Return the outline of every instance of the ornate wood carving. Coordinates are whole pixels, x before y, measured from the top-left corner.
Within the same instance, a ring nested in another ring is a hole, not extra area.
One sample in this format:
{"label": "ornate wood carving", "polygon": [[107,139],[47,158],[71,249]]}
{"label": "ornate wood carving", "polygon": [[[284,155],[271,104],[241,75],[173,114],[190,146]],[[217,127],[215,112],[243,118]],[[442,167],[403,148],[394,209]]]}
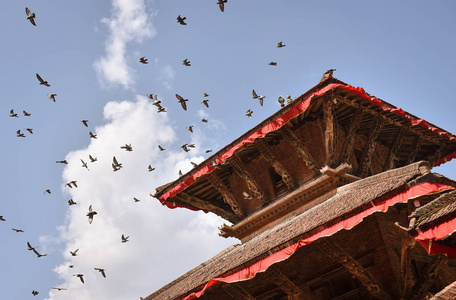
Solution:
{"label": "ornate wood carving", "polygon": [[404,129],[403,127],[399,127],[396,133],[387,158],[383,169],[385,171],[391,169],[393,169],[394,165],[394,162],[396,159],[398,149],[400,148],[403,140]]}
{"label": "ornate wood carving", "polygon": [[249,189],[253,194],[260,202],[263,206],[266,202],[266,198],[264,193],[257,183],[255,179],[249,174],[244,163],[242,161],[238,155],[234,154],[231,158],[230,160],[230,164],[233,168],[237,175],[245,180],[247,185]]}
{"label": "ornate wood carving", "polygon": [[430,163],[432,166],[442,157],[445,152],[447,152],[447,146],[448,145],[444,144],[437,150],[433,156],[428,159]]}
{"label": "ornate wood carving", "polygon": [[328,238],[324,238],[326,239],[321,239],[316,243],[320,249],[324,251],[330,258],[342,265],[362,283],[375,298],[380,299],[386,299],[391,300],[393,299],[387,292],[383,290],[373,276],[359,263],[343,249],[336,243]]}
{"label": "ornate wood carving", "polygon": [[415,283],[412,272],[411,267],[411,249],[416,245],[416,240],[408,234],[402,239],[401,258],[401,273],[402,279],[404,283],[404,294],[402,298],[404,298],[406,294]]}
{"label": "ornate wood carving", "polygon": [[290,189],[294,187],[295,187],[295,183],[293,179],[289,174],[289,173],[286,169],[280,162],[276,155],[272,152],[266,142],[260,138],[255,140],[255,144],[257,148],[260,152],[265,158],[273,167],[277,173],[281,176],[284,182],[287,186]]}
{"label": "ornate wood carving", "polygon": [[222,195],[225,202],[226,203],[230,206],[232,210],[236,215],[237,216],[242,219],[245,216],[244,213],[239,206],[235,198],[231,192],[217,175],[213,172],[208,174],[207,173],[207,177],[210,182],[218,192]]}
{"label": "ornate wood carving", "polygon": [[433,260],[429,263],[422,275],[419,279],[415,284],[412,293],[413,297],[410,299],[417,299],[415,300],[422,299],[426,295],[433,283],[438,277],[439,273],[444,266],[446,266],[448,259],[445,255],[441,254],[433,256]]}
{"label": "ornate wood carving", "polygon": [[414,162],[415,160],[416,155],[419,151],[421,146],[422,141],[422,137],[421,135],[417,135],[414,140],[412,144],[412,147],[409,155],[407,159],[407,164],[410,164]]}
{"label": "ornate wood carving", "polygon": [[334,109],[334,102],[330,99],[324,98],[323,109],[323,113],[325,124],[325,135],[324,135],[326,155],[326,165],[334,167],[335,159],[335,132]]}
{"label": "ornate wood carving", "polygon": [[301,289],[295,284],[285,275],[276,267],[272,264],[267,270],[266,274],[265,274],[270,282],[274,283],[288,295],[288,299],[293,300],[297,300],[312,299],[310,292],[306,292]]}
{"label": "ornate wood carving", "polygon": [[251,295],[241,287],[234,284],[226,284],[222,286],[222,287],[228,295],[229,294],[233,299],[238,300],[256,300],[256,298]]}
{"label": "ornate wood carving", "polygon": [[229,221],[233,223],[239,221],[239,217],[233,213],[213,204],[208,200],[204,200],[184,192],[181,192],[174,196],[182,202],[187,203],[190,205],[200,209],[210,211]]}
{"label": "ornate wood carving", "polygon": [[285,125],[281,127],[280,132],[292,145],[300,157],[309,169],[310,169],[316,174],[320,174],[319,169],[316,162],[310,153],[292,130],[286,125]]}
{"label": "ornate wood carving", "polygon": [[380,118],[374,118],[372,127],[364,148],[363,153],[362,159],[361,163],[359,167],[359,172],[363,178],[367,176],[370,164],[375,148],[375,141],[383,126],[384,122],[384,120]]}
{"label": "ornate wood carving", "polygon": [[348,163],[349,158],[353,151],[354,141],[355,143],[356,133],[358,128],[362,120],[363,114],[363,113],[362,109],[357,109],[351,121],[350,126],[347,132],[346,133],[346,138],[341,152],[342,154],[340,159],[341,163],[345,162]]}

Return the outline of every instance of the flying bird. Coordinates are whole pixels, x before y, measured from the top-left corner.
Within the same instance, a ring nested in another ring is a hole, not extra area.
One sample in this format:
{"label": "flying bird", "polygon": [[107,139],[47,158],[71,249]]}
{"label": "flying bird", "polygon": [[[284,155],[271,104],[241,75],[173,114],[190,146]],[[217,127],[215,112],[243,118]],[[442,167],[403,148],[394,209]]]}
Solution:
{"label": "flying bird", "polygon": [[284,44],[283,43],[281,40],[280,43],[279,41],[277,47],[280,48],[287,46]]}
{"label": "flying bird", "polygon": [[153,100],[154,96],[153,94],[146,94],[146,95],[148,98]]}
{"label": "flying bird", "polygon": [[20,232],[25,232],[23,230],[19,229],[12,228],[12,230],[19,233]]}
{"label": "flying bird", "polygon": [[183,62],[183,65],[186,66],[191,66],[191,65],[190,61],[186,58]]}
{"label": "flying bird", "polygon": [[97,157],[93,158],[89,153],[89,158],[91,162],[92,163],[97,161]]}
{"label": "flying bird", "polygon": [[115,157],[114,155],[113,157],[113,161],[112,165],[113,171],[117,171],[121,169],[122,167],[122,163],[119,163]]}
{"label": "flying bird", "polygon": [[204,118],[201,120],[201,121],[205,123],[208,123],[208,120]]}
{"label": "flying bird", "polygon": [[27,17],[27,18],[31,23],[32,25],[36,26],[35,19],[34,21],[35,16],[36,18],[35,13],[31,13],[31,11],[26,7],[25,9]]}
{"label": "flying bird", "polygon": [[193,133],[193,127],[195,126],[188,126],[185,128],[189,131]]}
{"label": "flying bird", "polygon": [[23,111],[24,116],[31,116],[31,113],[29,113],[24,110]]}
{"label": "flying bird", "polygon": [[33,289],[32,294],[35,296],[39,294],[39,292],[35,290],[34,290]]}
{"label": "flying bird", "polygon": [[20,130],[17,130],[16,135],[18,137],[25,137],[25,135],[23,133],[22,134]]}
{"label": "flying bird", "polygon": [[74,186],[74,187],[78,188],[77,183],[78,182],[74,180],[72,181],[68,182]]}
{"label": "flying bird", "polygon": [[32,251],[36,254],[38,258],[43,257],[48,255],[46,254],[40,254],[36,249],[32,247]]}
{"label": "flying bird", "polygon": [[158,145],[159,150],[162,151],[167,150],[164,148],[160,145]]}
{"label": "flying bird", "polygon": [[129,236],[125,237],[123,233],[121,237],[122,243],[124,243],[128,242]]}
{"label": "flying bird", "polygon": [[140,200],[135,197],[133,198],[134,200],[134,202],[140,202]]}
{"label": "flying bird", "polygon": [[43,193],[44,194],[49,193],[47,194],[51,194],[51,190],[49,189],[45,189]]}
{"label": "flying bird", "polygon": [[189,100],[187,99],[185,99],[178,94],[176,94],[176,99],[177,97],[178,101],[181,105],[184,110],[187,110],[187,106],[185,102]]}
{"label": "flying bird", "polygon": [[97,135],[96,135],[91,132],[89,132],[90,137],[94,139],[97,139]]}
{"label": "flying bird", "polygon": [[217,4],[218,4],[221,11],[224,12],[224,3],[227,3],[227,0],[218,0]]}
{"label": "flying bird", "polygon": [[97,212],[92,210],[92,205],[89,206],[89,211],[86,216],[88,216],[89,225],[90,224],[93,222],[93,216],[97,214]]}
{"label": "flying bird", "polygon": [[150,172],[156,169],[154,168],[150,165],[148,167],[148,171]]}
{"label": "flying bird", "polygon": [[204,99],[206,100],[202,100],[201,103],[207,107],[208,109],[209,107],[208,101],[210,100],[206,99]]}
{"label": "flying bird", "polygon": [[204,97],[209,97],[210,95],[206,93],[204,93]]}
{"label": "flying bird", "polygon": [[194,166],[192,167],[196,167],[199,166],[195,163],[191,161],[191,164]]}
{"label": "flying bird", "polygon": [[148,58],[147,60],[144,56],[140,58],[139,61],[140,63],[144,64],[148,64]]}
{"label": "flying bird", "polygon": [[189,152],[190,151],[187,147],[188,144],[185,144],[180,147],[186,152]]}
{"label": "flying bird", "polygon": [[269,65],[273,66],[277,66],[277,62],[271,62],[273,61],[269,62]]}
{"label": "flying bird", "polygon": [[161,107],[159,107],[157,112],[159,113],[162,112],[166,112],[166,109],[160,106]]}
{"label": "flying bird", "polygon": [[69,163],[65,160],[60,160],[62,161],[56,161],[56,163],[68,164]]}
{"label": "flying bird", "polygon": [[83,274],[74,274],[73,276],[79,277],[79,279],[80,279],[82,283],[84,283]]}
{"label": "flying bird", "polygon": [[280,103],[281,107],[284,107],[285,105],[285,99],[281,96],[279,96],[278,101]]}
{"label": "flying bird", "polygon": [[79,249],[74,250],[76,251],[70,251],[70,254],[73,256],[77,256],[77,253]]}
{"label": "flying bird", "polygon": [[82,123],[87,127],[88,127],[88,120],[81,120]]}
{"label": "flying bird", "polygon": [[9,116],[12,117],[18,117],[18,116],[15,112],[14,114],[14,109],[11,109],[10,112]]}
{"label": "flying bird", "polygon": [[207,153],[213,152],[212,151],[212,149],[208,149],[204,152]]}
{"label": "flying bird", "polygon": [[263,107],[263,99],[266,98],[266,97],[262,95],[258,96],[256,92],[254,91],[256,90],[252,90],[253,99],[259,99],[261,107],[262,105]]}
{"label": "flying bird", "polygon": [[50,84],[48,82],[43,80],[37,72],[36,75],[37,79],[41,82],[38,84],[43,85],[49,87],[50,87]]}
{"label": "flying bird", "polygon": [[176,21],[182,25],[188,25],[185,23],[186,17],[183,17],[183,19],[179,14]]}
{"label": "flying bird", "polygon": [[66,290],[68,290],[66,288],[54,287],[51,288],[54,289],[55,289],[59,291]]}
{"label": "flying bird", "polygon": [[48,95],[49,100],[53,100],[51,101],[56,102],[55,96],[57,96],[57,94],[48,94]]}
{"label": "flying bird", "polygon": [[30,243],[27,241],[28,250],[32,250],[35,248],[33,247],[32,247]]}
{"label": "flying bird", "polygon": [[81,159],[82,165],[82,167],[85,167],[89,172],[89,169],[87,163],[86,161],[85,163],[85,161]]}
{"label": "flying bird", "polygon": [[132,146],[131,148],[131,144],[124,144],[126,145],[119,147],[122,149],[124,149],[129,152],[133,151]]}
{"label": "flying bird", "polygon": [[105,271],[105,269],[99,268],[93,268],[98,271],[99,271],[104,278],[106,278]]}
{"label": "flying bird", "polygon": [[189,144],[188,147],[193,148],[195,148],[195,144],[191,143],[193,144]]}
{"label": "flying bird", "polygon": [[178,172],[179,176],[183,176],[183,174],[181,170],[179,170],[179,174]]}
{"label": "flying bird", "polygon": [[33,134],[33,129],[31,128],[27,128],[24,130],[26,130],[31,134]]}
{"label": "flying bird", "polygon": [[333,78],[333,72],[337,70],[335,69],[330,69],[326,71],[323,75],[320,81],[321,82],[326,80],[330,78]]}
{"label": "flying bird", "polygon": [[3,216],[0,216],[0,221],[6,221],[6,218],[5,220]]}
{"label": "flying bird", "polygon": [[246,113],[246,117],[247,116],[250,118],[252,118],[253,111],[250,109],[248,109]]}
{"label": "flying bird", "polygon": [[68,200],[68,204],[71,206],[72,205],[76,205],[77,204],[73,199],[69,199],[71,200]]}

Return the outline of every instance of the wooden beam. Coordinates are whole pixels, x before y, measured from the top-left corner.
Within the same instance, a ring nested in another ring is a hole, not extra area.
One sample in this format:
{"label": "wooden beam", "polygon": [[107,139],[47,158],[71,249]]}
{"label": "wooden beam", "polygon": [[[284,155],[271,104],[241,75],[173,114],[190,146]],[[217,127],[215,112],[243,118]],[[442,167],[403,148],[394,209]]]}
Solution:
{"label": "wooden beam", "polygon": [[266,271],[265,275],[270,282],[275,284],[288,295],[288,299],[293,300],[299,300],[312,299],[310,291],[305,291],[300,288],[282,272],[275,266],[271,265]]}
{"label": "wooden beam", "polygon": [[254,197],[258,199],[262,205],[266,204],[267,200],[265,196],[265,194],[259,186],[255,179],[251,176],[247,170],[245,165],[237,154],[234,154],[229,160],[230,164],[233,168],[233,169],[238,176],[244,179],[250,191],[253,193]]}
{"label": "wooden beam", "polygon": [[291,176],[290,177],[289,173],[276,156],[267,144],[262,138],[257,138],[254,143],[259,151],[268,162],[272,165],[274,169],[282,178],[282,179],[289,189],[291,189],[295,187],[296,186],[295,182]]}
{"label": "wooden beam", "polygon": [[349,254],[335,242],[328,238],[324,238],[317,241],[316,244],[323,252],[327,254],[330,258],[344,266],[347,270],[359,280],[375,298],[379,299],[392,300],[393,298],[384,290],[380,286],[378,282],[373,275],[372,275],[359,263]]}
{"label": "wooden beam", "polygon": [[403,127],[399,127],[396,132],[392,145],[390,147],[389,153],[384,165],[383,171],[387,171],[388,170],[393,169],[395,160],[396,160],[397,155],[397,151],[398,151],[402,144],[404,134],[404,130],[405,131]]}
{"label": "wooden beam", "polygon": [[351,121],[348,131],[346,133],[345,141],[341,152],[340,161],[342,163],[348,163],[349,158],[353,151],[354,144],[356,136],[357,130],[362,120],[363,116],[363,110],[359,108],[360,109],[357,109],[352,118]]}
{"label": "wooden beam", "polygon": [[423,140],[422,135],[417,135],[414,140],[411,147],[410,153],[407,159],[407,164],[410,164],[414,162],[416,156],[419,151]]}
{"label": "wooden beam", "polygon": [[222,195],[225,202],[226,203],[230,206],[235,215],[241,219],[245,217],[244,213],[239,206],[239,205],[235,198],[229,189],[222,181],[217,175],[214,172],[206,174],[209,181],[216,190]]}
{"label": "wooden beam", "polygon": [[367,177],[370,165],[374,151],[376,146],[375,141],[383,126],[384,120],[380,118],[374,118],[372,126],[364,148],[363,153],[359,167],[358,172],[362,178]]}
{"label": "wooden beam", "polygon": [[222,286],[223,290],[234,299],[237,300],[256,300],[256,298],[254,297],[245,290],[239,286],[238,286],[233,283],[229,284],[226,284]]}
{"label": "wooden beam", "polygon": [[441,158],[442,158],[447,151],[448,146],[445,144],[439,147],[439,148],[432,157],[431,156],[428,160],[432,166]]}
{"label": "wooden beam", "polygon": [[404,288],[402,298],[404,299],[411,291],[411,289],[415,283],[415,282],[411,268],[411,250],[415,247],[416,241],[411,235],[407,234],[403,238],[401,244],[401,276],[404,284]]}
{"label": "wooden beam", "polygon": [[411,299],[417,300],[422,299],[426,296],[430,288],[436,279],[437,279],[442,268],[446,266],[448,259],[445,255],[441,254],[432,256],[432,260],[428,264],[421,277],[418,279],[413,288],[412,295],[413,295]]}
{"label": "wooden beam", "polygon": [[317,164],[315,160],[310,153],[299,139],[292,129],[289,126],[285,125],[281,127],[280,132],[282,135],[284,137],[291,143],[292,147],[298,154],[308,168],[318,175],[320,174],[318,165]]}
{"label": "wooden beam", "polygon": [[323,117],[325,124],[325,132],[324,136],[326,155],[326,165],[331,166],[329,167],[334,167],[335,161],[335,132],[334,109],[334,103],[332,98],[324,97],[322,101],[324,101],[323,106]]}
{"label": "wooden beam", "polygon": [[173,196],[181,202],[190,204],[189,205],[202,210],[210,211],[219,216],[233,223],[239,222],[239,217],[235,214],[214,204],[208,200],[204,200],[184,192],[181,192]]}

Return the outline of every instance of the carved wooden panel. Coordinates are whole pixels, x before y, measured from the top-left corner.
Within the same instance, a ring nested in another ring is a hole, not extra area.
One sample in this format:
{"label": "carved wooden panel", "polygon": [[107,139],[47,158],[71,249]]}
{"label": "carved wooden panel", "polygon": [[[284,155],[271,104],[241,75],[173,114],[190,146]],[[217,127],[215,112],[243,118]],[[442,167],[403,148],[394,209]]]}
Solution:
{"label": "carved wooden panel", "polygon": [[300,157],[309,169],[310,169],[316,174],[320,174],[320,172],[316,162],[310,153],[299,139],[292,129],[289,128],[289,126],[285,125],[281,127],[280,132],[291,144]]}
{"label": "carved wooden panel", "polygon": [[323,111],[325,126],[325,132],[324,136],[326,152],[326,165],[334,167],[335,161],[335,132],[334,109],[334,104],[332,100],[325,98],[323,105]]}
{"label": "carved wooden panel", "polygon": [[402,144],[404,132],[405,131],[403,127],[399,127],[396,133],[387,158],[385,162],[383,170],[385,171],[388,170],[393,169],[394,165],[394,161],[395,161],[397,156],[397,152],[401,146]]}
{"label": "carved wooden panel", "polygon": [[363,178],[367,176],[370,165],[375,148],[375,141],[383,126],[384,122],[384,120],[380,118],[373,120],[373,124],[369,135],[364,149],[361,163],[359,168],[359,172],[361,176]]}
{"label": "carved wooden panel", "polygon": [[363,111],[360,107],[355,113],[351,121],[350,126],[347,132],[346,133],[346,137],[345,142],[342,149],[340,162],[343,163],[345,162],[348,163],[349,158],[353,151],[354,144],[357,130],[362,120],[363,115]]}
{"label": "carved wooden panel", "polygon": [[298,300],[311,299],[310,295],[301,289],[292,281],[285,275],[276,267],[273,265],[267,269],[266,275],[269,281],[275,284],[289,296],[288,299]]}
{"label": "carved wooden panel", "polygon": [[249,189],[253,194],[260,202],[263,206],[266,202],[266,198],[264,193],[261,189],[256,181],[248,172],[245,165],[239,157],[236,154],[231,157],[230,161],[230,165],[232,166],[234,170],[237,175],[245,180],[247,185]]}
{"label": "carved wooden panel", "polygon": [[210,182],[217,191],[222,195],[225,202],[230,206],[232,210],[239,218],[243,218],[245,216],[244,213],[239,206],[239,205],[235,198],[229,189],[222,181],[217,175],[212,172],[212,173],[207,174],[207,177]]}
{"label": "carved wooden panel", "polygon": [[415,160],[416,154],[419,152],[421,145],[423,139],[422,139],[421,135],[417,135],[414,140],[412,144],[411,150],[407,160],[407,164],[410,164],[414,162]]}
{"label": "carved wooden panel", "polygon": [[260,138],[255,140],[255,144],[257,148],[260,152],[265,158],[273,167],[277,173],[281,176],[284,182],[287,186],[290,189],[294,187],[295,187],[295,183],[293,179],[290,175],[289,173],[269,147],[266,142]]}

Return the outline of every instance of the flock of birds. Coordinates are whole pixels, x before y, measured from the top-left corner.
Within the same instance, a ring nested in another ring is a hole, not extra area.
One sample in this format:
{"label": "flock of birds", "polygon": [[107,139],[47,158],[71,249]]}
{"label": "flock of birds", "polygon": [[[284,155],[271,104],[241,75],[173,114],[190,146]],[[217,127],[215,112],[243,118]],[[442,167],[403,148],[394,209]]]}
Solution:
{"label": "flock of birds", "polygon": [[[157,113],[163,113],[167,112],[156,94],[147,94],[147,97],[153,101],[153,105],[157,107]],[[186,112],[188,100],[179,94],[175,94],[177,101],[181,106]],[[293,101],[290,95],[286,95],[287,100],[281,96],[277,99],[282,108]],[[252,98],[259,101],[260,106],[263,106],[264,100],[266,96],[259,94],[254,90],[252,90]],[[27,18],[33,26],[36,26],[35,17],[35,13],[33,13],[26,7],[25,9]],[[89,224],[92,224],[94,217],[97,213],[90,204],[87,214]],[[114,172],[121,170],[123,166],[118,161],[114,155],[111,166]],[[33,252],[39,259],[48,255],[40,253],[27,241],[28,250]],[[47,87],[51,86],[48,81],[44,80],[37,72],[36,77],[40,85]],[[195,144],[184,143],[181,147],[183,151],[188,152],[193,148],[195,148]],[[203,93],[204,99],[200,103],[209,109],[209,94]],[[321,81],[331,77],[335,69],[331,69],[324,73]],[[69,188],[78,188],[77,181],[73,180],[64,185]],[[186,17],[177,16],[177,22],[182,25],[187,25]],[[218,0],[217,4],[222,12],[224,11],[224,6],[227,0]],[[126,144],[120,147],[128,152],[134,151],[131,144]],[[106,278],[106,273],[104,268],[95,267],[94,270],[100,272],[103,277]],[[47,95],[50,101],[56,102],[56,98],[57,94],[51,93]],[[129,240],[129,236],[121,234],[121,242],[126,244]],[[88,161],[81,159],[82,167],[89,171]],[[84,284],[84,274],[78,273],[73,275],[78,278]],[[187,58],[181,63],[187,67],[191,66],[191,61]],[[9,116],[13,118],[19,118],[19,115],[11,109]],[[16,135],[18,137],[25,138],[26,136],[21,130],[17,130]],[[90,163],[96,163],[98,158],[89,154]],[[148,64],[148,59],[143,56],[138,61],[143,64]],[[249,108],[245,114],[247,117],[252,118],[253,110]],[[277,43],[277,48],[282,48],[286,46],[282,41]],[[185,128],[191,133],[193,133],[194,124]],[[23,109],[23,116],[30,117],[32,114]],[[90,138],[97,139],[97,135],[89,131]],[[29,134],[33,134],[33,128],[24,128]],[[72,198],[68,202],[69,206],[77,204]],[[60,291],[66,290],[68,288],[56,287],[51,288]],[[71,256],[77,256],[78,249],[70,252]],[[81,120],[84,126],[88,128],[88,120]],[[151,172],[156,169],[149,164],[147,170]],[[68,164],[67,160],[60,160],[55,163]],[[45,189],[43,194],[51,194],[51,189]],[[13,227],[12,230],[19,233],[24,231]],[[157,145],[160,151],[166,150],[162,145]],[[34,289],[31,293],[35,296],[40,293]],[[268,62],[272,66],[277,66],[277,62]],[[7,221],[4,217],[0,215],[0,221]],[[203,118],[201,121],[206,124],[208,120]],[[208,153],[213,150],[208,149],[204,152]],[[133,198],[135,202],[139,202],[139,199]],[[195,168],[197,163],[191,162]],[[183,175],[179,169],[179,176]],[[245,193],[245,197],[250,196]],[[74,266],[70,264],[70,269]],[[213,164],[217,167],[216,163]]]}

